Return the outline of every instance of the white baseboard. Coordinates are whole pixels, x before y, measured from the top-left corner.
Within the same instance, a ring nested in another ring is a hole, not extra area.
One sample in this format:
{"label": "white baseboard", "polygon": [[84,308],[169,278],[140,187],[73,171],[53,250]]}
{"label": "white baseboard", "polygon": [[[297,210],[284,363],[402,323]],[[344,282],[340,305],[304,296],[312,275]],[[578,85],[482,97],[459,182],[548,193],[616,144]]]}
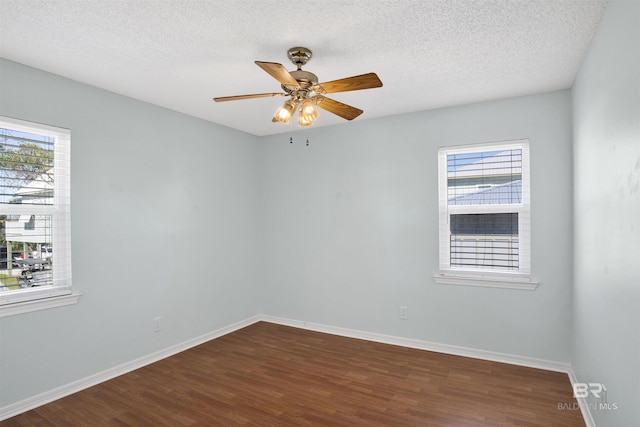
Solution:
{"label": "white baseboard", "polygon": [[324,325],[265,315],[262,315],[261,320],[268,322],[331,334],[412,348],[485,360],[541,369],[558,372],[569,373],[572,366],[568,363],[558,362],[521,356],[463,347],[417,340],[349,329]]}
{"label": "white baseboard", "polygon": [[257,315],[195,338],[114,367],[65,385],[0,408],[0,422],[19,414],[51,402],[119,376],[153,363],[191,348],[248,326],[261,320],[261,316]]}
{"label": "white baseboard", "polygon": [[[583,418],[587,427],[596,427],[596,424],[593,418],[587,402],[585,398],[575,398],[578,402]],[[570,367],[568,373],[569,378],[573,388],[578,381],[574,371],[572,367]]]}
{"label": "white baseboard", "polygon": [[[266,315],[257,315],[206,334],[145,356],[51,390],[6,406],[0,409],[0,421],[4,420],[19,414],[119,376],[176,354],[191,348],[261,321],[342,336],[430,351],[510,364],[567,373],[572,384],[577,381],[570,364],[514,355],[443,344],[386,335],[325,325]],[[585,400],[578,399],[583,416],[588,427],[596,427]]]}

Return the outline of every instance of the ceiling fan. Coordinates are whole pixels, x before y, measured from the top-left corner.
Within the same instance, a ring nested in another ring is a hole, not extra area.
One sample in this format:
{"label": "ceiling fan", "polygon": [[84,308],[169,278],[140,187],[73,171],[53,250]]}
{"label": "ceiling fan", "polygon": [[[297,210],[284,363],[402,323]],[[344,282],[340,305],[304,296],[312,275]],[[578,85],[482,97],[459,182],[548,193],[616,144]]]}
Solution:
{"label": "ceiling fan", "polygon": [[221,102],[245,99],[278,96],[286,96],[290,97],[275,114],[272,121],[277,122],[288,123],[298,109],[299,113],[298,126],[310,126],[318,117],[316,106],[339,116],[347,120],[352,120],[364,112],[362,110],[324,96],[325,94],[359,90],[379,87],[383,85],[376,73],[369,73],[323,83],[319,83],[316,75],[310,72],[302,70],[302,66],[306,64],[312,57],[312,52],[304,47],[295,47],[288,50],[288,57],[297,68],[297,70],[289,72],[279,63],[255,61],[257,65],[281,83],[283,92],[254,94],[212,98],[217,102]]}

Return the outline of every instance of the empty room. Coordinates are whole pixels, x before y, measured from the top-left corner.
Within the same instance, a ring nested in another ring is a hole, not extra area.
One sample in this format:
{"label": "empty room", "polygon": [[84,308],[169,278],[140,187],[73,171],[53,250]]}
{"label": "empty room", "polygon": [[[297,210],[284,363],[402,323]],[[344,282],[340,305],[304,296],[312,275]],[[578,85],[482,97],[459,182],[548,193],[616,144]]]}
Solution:
{"label": "empty room", "polygon": [[0,0],[0,426],[640,426],[640,0],[337,0],[305,2],[182,0]]}

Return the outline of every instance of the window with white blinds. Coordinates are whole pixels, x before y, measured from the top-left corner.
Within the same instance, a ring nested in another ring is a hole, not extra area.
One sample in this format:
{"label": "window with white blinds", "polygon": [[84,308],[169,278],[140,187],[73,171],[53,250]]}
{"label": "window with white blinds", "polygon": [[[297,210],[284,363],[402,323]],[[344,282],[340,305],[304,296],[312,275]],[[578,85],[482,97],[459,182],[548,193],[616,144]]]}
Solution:
{"label": "window with white blinds", "polygon": [[30,304],[36,301],[59,298],[71,294],[70,202],[70,131],[63,129],[0,116],[0,315],[14,311],[16,306]]}
{"label": "window with white blinds", "polygon": [[513,283],[530,282],[530,205],[529,174],[529,147],[527,139],[507,142],[441,148],[439,152],[440,272],[435,277],[437,282],[461,284],[484,284],[488,282],[501,285]]}

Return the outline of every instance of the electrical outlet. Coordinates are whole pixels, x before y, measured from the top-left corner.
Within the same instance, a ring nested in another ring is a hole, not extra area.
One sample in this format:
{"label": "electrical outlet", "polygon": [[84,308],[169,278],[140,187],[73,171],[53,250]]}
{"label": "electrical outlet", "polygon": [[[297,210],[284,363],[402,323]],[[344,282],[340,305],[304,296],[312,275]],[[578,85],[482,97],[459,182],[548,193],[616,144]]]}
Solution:
{"label": "electrical outlet", "polygon": [[153,331],[156,332],[160,332],[162,329],[162,318],[159,316],[157,316],[152,319]]}
{"label": "electrical outlet", "polygon": [[408,318],[408,307],[404,306],[401,306],[400,309],[400,319],[407,320]]}

